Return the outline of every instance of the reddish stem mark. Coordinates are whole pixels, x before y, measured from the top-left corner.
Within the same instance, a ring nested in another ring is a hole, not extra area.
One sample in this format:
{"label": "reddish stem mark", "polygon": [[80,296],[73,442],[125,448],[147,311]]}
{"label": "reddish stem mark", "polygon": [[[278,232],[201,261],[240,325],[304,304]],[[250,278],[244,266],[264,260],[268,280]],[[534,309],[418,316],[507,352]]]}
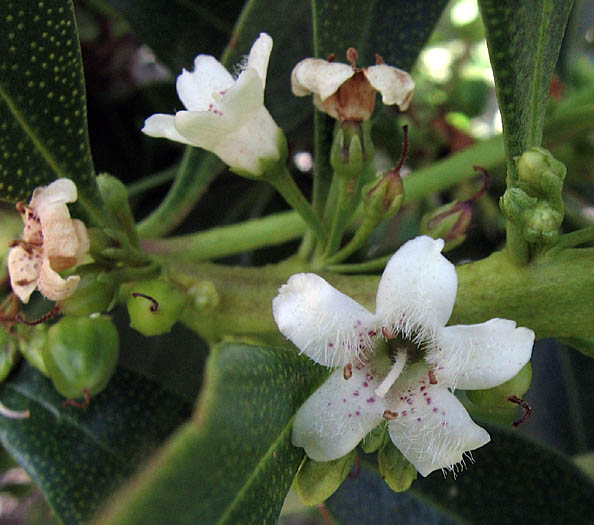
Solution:
{"label": "reddish stem mark", "polygon": [[361,472],[361,464],[359,456],[355,456],[354,469],[354,471],[349,472],[348,477],[350,479],[355,479],[359,477]]}
{"label": "reddish stem mark", "polygon": [[60,305],[56,304],[51,310],[36,320],[32,321],[26,320],[22,314],[17,314],[15,317],[15,321],[20,322],[28,326],[35,326],[44,322],[52,318],[60,313]]}
{"label": "reddish stem mark", "polygon": [[156,312],[159,308],[159,304],[157,300],[150,296],[142,293],[137,292],[133,292],[131,295],[135,298],[137,297],[141,297],[150,301],[151,301],[150,311],[152,312]]}
{"label": "reddish stem mark", "polygon": [[83,394],[85,398],[85,401],[81,403],[73,399],[68,399],[63,402],[63,407],[72,406],[81,409],[87,408],[90,404],[91,398],[90,392],[88,388],[83,389]]}
{"label": "reddish stem mark", "polygon": [[333,521],[326,507],[323,503],[319,503],[321,504],[318,504],[318,508],[326,525],[333,525]]}
{"label": "reddish stem mark", "polygon": [[473,168],[474,170],[482,173],[484,178],[483,185],[479,191],[473,196],[469,198],[466,202],[469,204],[476,201],[481,198],[486,191],[490,182],[490,177],[486,169],[483,167],[475,165]]}
{"label": "reddish stem mark", "polygon": [[405,161],[408,154],[409,147],[408,132],[408,125],[403,125],[402,130],[403,128],[403,147],[400,160],[394,170],[398,174]]}
{"label": "reddish stem mark", "polygon": [[509,401],[520,406],[524,410],[524,414],[520,419],[513,422],[512,425],[515,428],[517,428],[529,418],[531,414],[532,410],[531,405],[522,399],[514,395],[508,397]]}

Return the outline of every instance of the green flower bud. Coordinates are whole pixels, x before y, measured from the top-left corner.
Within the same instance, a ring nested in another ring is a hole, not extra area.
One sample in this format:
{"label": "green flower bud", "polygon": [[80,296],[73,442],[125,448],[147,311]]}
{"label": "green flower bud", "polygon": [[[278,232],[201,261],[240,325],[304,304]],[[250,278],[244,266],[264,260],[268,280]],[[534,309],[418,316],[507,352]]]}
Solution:
{"label": "green flower bud", "polygon": [[563,213],[554,210],[548,202],[541,200],[529,212],[525,214],[524,225],[524,236],[527,241],[535,243],[540,242],[544,244],[549,244],[555,241],[558,236],[558,231],[563,219]]}
{"label": "green flower bud", "polygon": [[43,356],[47,347],[48,329],[48,325],[44,324],[39,324],[33,327],[22,324],[18,326],[19,332],[19,349],[21,353],[30,364],[42,373],[47,376],[49,375],[45,365]]}
{"label": "green flower bud", "polygon": [[96,395],[106,387],[116,368],[119,352],[119,339],[117,331],[112,321],[105,317],[64,317],[49,329],[48,333],[47,348],[43,355],[44,363],[50,377],[56,389],[64,396],[71,399],[82,397],[87,392],[91,395]]}
{"label": "green flower bud", "polygon": [[89,264],[81,266],[76,269],[76,274],[80,276],[80,280],[77,288],[73,295],[59,302],[60,310],[64,315],[81,316],[87,316],[94,313],[100,313],[108,310],[114,305],[118,287],[116,282],[97,264]]}
{"label": "green flower bud", "polygon": [[130,326],[147,336],[157,335],[169,332],[174,323],[178,320],[187,301],[187,296],[179,291],[174,284],[162,278],[141,282],[134,286],[127,302],[127,307],[130,318]]}
{"label": "green flower bud", "polygon": [[218,306],[220,299],[219,295],[213,283],[209,281],[199,281],[191,286],[187,291],[193,306],[196,311],[201,312],[212,310]]}
{"label": "green flower bud", "polygon": [[566,173],[566,168],[564,164],[554,158],[552,154],[546,149],[539,147],[534,147],[513,160],[515,160],[518,176],[518,185],[533,196],[546,196],[551,197],[561,193],[563,183]]}
{"label": "green flower bud", "polygon": [[376,217],[380,220],[394,217],[398,212],[403,201],[404,197],[404,189],[399,170],[390,170],[371,182],[364,186],[362,191],[365,215]]}
{"label": "green flower bud", "polygon": [[429,236],[435,239],[443,238],[445,242],[444,253],[458,246],[465,240],[467,231],[471,221],[472,215],[472,208],[470,202],[462,202],[454,201],[424,215],[421,220],[420,229],[420,234]]}
{"label": "green flower bud", "polygon": [[373,159],[374,153],[374,148],[369,131],[369,126],[365,123],[350,121],[345,121],[337,124],[331,149],[330,156],[330,163],[336,173],[340,176],[349,179],[358,177],[365,165]]}
{"label": "green flower bud", "polygon": [[360,445],[365,453],[373,453],[378,451],[383,445],[387,438],[389,439],[385,422],[383,422],[365,436],[365,438],[361,441]]}
{"label": "green flower bud", "polygon": [[0,382],[4,381],[14,367],[18,360],[19,355],[18,350],[18,346],[15,338],[10,335],[4,327],[0,326]]}
{"label": "green flower bud", "polygon": [[335,492],[345,479],[351,470],[356,457],[356,451],[354,450],[343,457],[329,462],[315,462],[306,456],[300,466],[294,481],[294,487],[300,499],[304,504],[312,506],[317,505],[323,502],[327,499]]}
{"label": "green flower bud", "polygon": [[415,468],[402,454],[394,445],[391,440],[388,440],[378,454],[378,462],[379,472],[390,488],[396,492],[401,492],[406,490],[410,487],[417,476],[417,472]]}
{"label": "green flower bud", "polygon": [[520,398],[530,387],[532,376],[532,369],[530,361],[520,371],[517,375],[506,382],[494,388],[483,390],[467,390],[466,393],[468,397],[473,403],[482,408],[488,409],[495,408],[510,408],[514,406],[509,402],[509,397],[514,396]]}
{"label": "green flower bud", "polygon": [[129,204],[127,189],[123,183],[117,178],[105,173],[96,176],[96,180],[105,206],[111,217],[115,218],[120,228],[125,232],[132,243],[138,246],[138,238],[133,214]]}

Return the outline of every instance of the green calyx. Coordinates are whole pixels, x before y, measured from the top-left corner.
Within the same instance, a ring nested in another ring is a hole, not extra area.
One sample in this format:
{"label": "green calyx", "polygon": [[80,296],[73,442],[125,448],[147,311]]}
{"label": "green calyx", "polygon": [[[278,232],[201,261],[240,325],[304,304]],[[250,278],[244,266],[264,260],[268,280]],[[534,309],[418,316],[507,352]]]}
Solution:
{"label": "green calyx", "polygon": [[562,197],[563,182],[566,174],[566,169],[564,165],[553,157],[549,151],[539,147],[534,147],[514,159],[518,178],[508,188],[500,201],[500,206],[506,218],[519,229],[524,239],[527,243],[546,245],[553,243],[557,239],[559,228],[563,220],[564,208]]}
{"label": "green calyx", "polygon": [[330,163],[337,176],[350,180],[358,177],[367,163],[373,160],[375,149],[370,135],[369,122],[342,121],[336,125],[333,142],[330,153]]}
{"label": "green calyx", "polygon": [[378,466],[380,474],[390,488],[396,492],[401,492],[406,490],[410,487],[417,476],[417,472],[415,468],[402,454],[394,445],[391,440],[388,439],[378,453]]}
{"label": "green calyx", "polygon": [[467,390],[466,393],[468,397],[473,403],[482,408],[488,409],[497,408],[511,408],[515,406],[509,399],[514,396],[518,398],[522,396],[530,387],[532,376],[532,369],[530,361],[522,368],[518,374],[506,382],[494,388],[483,390]]}
{"label": "green calyx", "polygon": [[81,277],[77,289],[73,295],[59,302],[60,310],[64,315],[81,316],[85,316],[110,310],[114,306],[119,284],[107,273],[103,269],[100,265],[94,264],[87,264],[79,267],[72,273]]}
{"label": "green calyx", "polygon": [[300,499],[304,504],[313,506],[322,503],[332,495],[339,487],[345,479],[351,470],[356,458],[356,451],[354,450],[341,458],[332,461],[324,462],[318,462],[312,460],[306,456],[300,466],[294,481],[294,487]]}
{"label": "green calyx", "polygon": [[43,361],[48,374],[57,390],[64,396],[71,399],[79,398],[88,395],[96,395],[104,389],[115,372],[119,354],[119,338],[117,330],[112,321],[105,317],[64,317],[48,330],[47,347],[43,354]]}
{"label": "green calyx", "polygon": [[360,445],[363,451],[368,454],[376,452],[380,449],[389,438],[386,422],[384,421],[365,436]]}
{"label": "green calyx", "polygon": [[153,279],[154,280],[140,282],[131,289],[127,303],[127,307],[130,318],[130,326],[146,336],[158,335],[169,332],[171,328],[180,317],[183,309],[188,300],[187,296],[177,289],[173,283],[163,278]]}

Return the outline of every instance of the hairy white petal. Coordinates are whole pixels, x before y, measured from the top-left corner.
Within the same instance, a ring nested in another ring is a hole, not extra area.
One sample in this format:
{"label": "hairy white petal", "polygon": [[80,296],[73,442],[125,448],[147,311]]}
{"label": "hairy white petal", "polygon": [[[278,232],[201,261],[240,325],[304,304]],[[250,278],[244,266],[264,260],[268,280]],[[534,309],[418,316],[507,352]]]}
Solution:
{"label": "hairy white petal", "polygon": [[316,58],[308,58],[301,61],[294,67],[291,77],[291,84],[293,93],[297,96],[304,96],[313,93],[318,95],[323,101],[335,93],[343,83],[354,75],[355,71],[350,65],[334,62],[329,62],[325,60]]}
{"label": "hairy white petal", "polygon": [[383,64],[372,66],[363,70],[366,77],[374,88],[381,93],[383,105],[398,105],[400,110],[405,111],[408,107],[413,94],[415,84],[411,76],[404,71],[394,67]]}
{"label": "hairy white petal", "polygon": [[235,83],[223,96],[220,101],[220,110],[229,120],[234,122],[233,127],[237,127],[252,119],[255,112],[264,107],[264,88],[262,80],[254,69],[248,69],[243,71]]}
{"label": "hairy white petal", "polygon": [[266,83],[266,79],[269,60],[273,44],[272,38],[267,33],[260,33],[259,38],[255,41],[250,50],[247,65],[248,69],[254,69],[260,77],[262,84],[262,89],[264,89]]}
{"label": "hairy white petal", "polygon": [[426,338],[431,338],[437,329],[444,326],[452,313],[457,291],[457,276],[454,266],[440,253],[444,245],[443,239],[435,240],[427,236],[420,236],[406,243],[392,256],[385,269],[379,284],[376,299],[376,314],[385,327],[393,329],[408,338],[416,334]]}
{"label": "hairy white petal", "polygon": [[189,145],[194,145],[190,140],[178,132],[175,126],[175,118],[173,115],[159,114],[155,114],[146,119],[143,127],[141,131],[149,136],[157,138],[164,138]]}
{"label": "hairy white petal", "polygon": [[487,322],[475,325],[460,325],[441,328],[436,334],[434,343],[427,353],[427,361],[434,365],[436,377],[453,388],[470,389],[487,389],[500,385],[515,376],[530,359],[534,340],[534,332],[528,328],[517,327],[514,321],[503,319],[492,319]]}
{"label": "hairy white petal", "polygon": [[357,363],[365,350],[371,348],[371,339],[375,334],[375,317],[368,311],[352,299],[338,291],[322,278],[314,274],[302,274],[293,275],[279,290],[279,294],[273,301],[273,316],[282,334],[295,344],[300,350],[317,363],[331,367]]}
{"label": "hairy white petal", "polygon": [[176,83],[176,87],[179,98],[187,109],[191,111],[207,111],[211,105],[216,103],[214,94],[219,94],[233,85],[234,81],[233,77],[219,61],[210,55],[199,55],[195,58],[194,65],[194,71],[190,72],[184,69],[177,79]]}
{"label": "hairy white petal", "polygon": [[316,461],[329,461],[342,457],[350,451],[374,428],[382,421],[386,407],[385,400],[374,395],[374,389],[379,385],[379,381],[372,367],[357,365],[352,368],[352,377],[345,381],[342,369],[336,370],[322,386],[300,407],[294,419],[292,441],[295,446],[303,447],[308,457]]}
{"label": "hairy white petal", "polygon": [[410,384],[403,391],[395,394],[390,409],[397,413],[397,417],[388,423],[389,434],[394,444],[415,467],[421,475],[426,476],[435,470],[450,469],[456,464],[463,461],[463,454],[482,446],[490,441],[489,433],[473,422],[464,407],[443,384],[431,385],[428,376],[421,380]]}

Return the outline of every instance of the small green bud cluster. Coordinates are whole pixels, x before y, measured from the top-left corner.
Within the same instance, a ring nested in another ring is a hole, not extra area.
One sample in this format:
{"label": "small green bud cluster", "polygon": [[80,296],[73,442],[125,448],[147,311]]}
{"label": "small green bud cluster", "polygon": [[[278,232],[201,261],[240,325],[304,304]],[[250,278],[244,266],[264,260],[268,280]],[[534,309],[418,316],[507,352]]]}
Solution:
{"label": "small green bud cluster", "polygon": [[557,239],[558,231],[563,219],[564,208],[562,197],[563,182],[566,174],[566,167],[554,158],[550,152],[543,148],[536,147],[524,152],[521,156],[514,158],[518,175],[515,184],[509,187],[501,198],[500,205],[506,218],[521,229],[524,238],[528,243],[550,244]]}

